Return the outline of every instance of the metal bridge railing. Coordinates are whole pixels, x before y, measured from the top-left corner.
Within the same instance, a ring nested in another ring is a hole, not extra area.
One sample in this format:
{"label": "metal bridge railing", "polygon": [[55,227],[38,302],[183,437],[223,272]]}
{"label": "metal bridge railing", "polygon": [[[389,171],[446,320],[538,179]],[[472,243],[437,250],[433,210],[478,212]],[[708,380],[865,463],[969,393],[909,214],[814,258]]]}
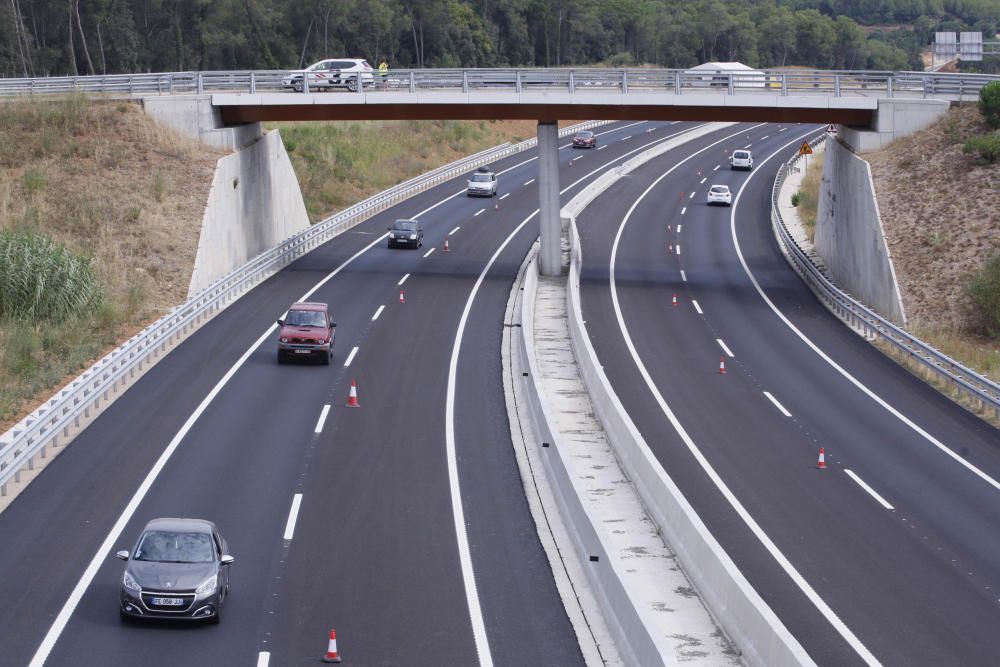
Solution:
{"label": "metal bridge railing", "polygon": [[[977,96],[980,88],[988,82],[1000,80],[1000,76],[925,72],[836,71],[812,70],[744,70],[710,72],[664,69],[530,68],[526,69],[439,69],[393,70],[383,77],[377,73],[366,74],[358,91],[367,94],[385,92],[458,91],[464,93],[507,92],[517,93],[560,91],[581,95],[614,91],[623,94],[746,94],[893,97],[930,97],[960,100]],[[93,76],[25,78],[0,78],[0,96],[82,93],[122,96],[181,94],[295,92],[280,83],[288,71],[213,71]],[[314,84],[310,92],[318,92]]]}
{"label": "metal bridge railing", "polygon": [[[887,320],[840,288],[819,269],[794,239],[781,216],[778,204],[778,195],[789,170],[794,168],[801,156],[796,156],[779,169],[772,191],[771,221],[772,227],[784,254],[792,266],[825,306],[840,319],[870,340],[880,340],[903,357],[910,359],[984,412],[992,410],[993,416],[1000,419],[1000,385],[966,367]],[[810,142],[815,145],[826,138],[821,137]]]}
{"label": "metal bridge railing", "polygon": [[[287,265],[341,233],[412,196],[484,165],[534,147],[538,139],[531,139],[512,145],[508,143],[459,160],[416,177],[373,196],[326,219],[287,239],[221,278],[185,303],[165,315],[96,363],[17,425],[0,437],[0,496],[6,495],[8,481],[19,482],[23,468],[33,469],[36,456],[44,459],[48,446],[58,447],[71,439],[71,434],[102,410],[152,364],[218,313],[252,288]],[[604,124],[609,121],[592,121],[565,128],[559,132],[560,136]]]}

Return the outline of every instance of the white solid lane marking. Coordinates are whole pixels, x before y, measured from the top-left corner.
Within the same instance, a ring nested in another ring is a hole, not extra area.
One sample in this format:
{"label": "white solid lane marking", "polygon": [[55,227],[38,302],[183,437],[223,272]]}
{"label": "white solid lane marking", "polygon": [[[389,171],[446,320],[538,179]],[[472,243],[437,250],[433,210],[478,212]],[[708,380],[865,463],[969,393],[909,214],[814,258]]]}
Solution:
{"label": "white solid lane marking", "polygon": [[449,232],[448,236],[450,236],[454,234],[458,231],[459,231],[461,227],[460,226],[456,226],[454,229]]}
{"label": "white solid lane marking", "polygon": [[703,312],[700,306],[697,301],[698,300],[692,300],[692,303],[695,309],[698,314],[703,314]]}
{"label": "white solid lane marking", "polygon": [[706,182],[707,178],[707,177],[701,179],[700,184],[704,184]]}
{"label": "white solid lane marking", "polygon": [[[773,558],[834,628],[866,663],[874,665],[880,664],[875,657],[817,593],[765,532],[716,471],[680,422],[657,387],[636,348],[625,323],[617,291],[615,267],[620,240],[629,219],[642,200],[665,178],[683,163],[710,148],[739,134],[735,133],[697,152],[681,161],[653,182],[630,208],[620,226],[613,243],[610,261],[610,276],[612,303],[624,341],[641,375],[662,411],[704,471],[744,522]],[[798,647],[802,657],[808,660],[808,655],[783,624],[774,617],[781,628],[786,644]],[[731,225],[734,235],[736,229]],[[744,269],[749,273],[744,262]],[[773,614],[772,610],[763,604]],[[764,125],[760,124],[751,129]]]}
{"label": "white solid lane marking", "polygon": [[407,280],[410,276],[410,275],[411,274],[407,273],[398,281],[397,286],[402,286]]}
{"label": "white solid lane marking", "polygon": [[599,151],[604,149],[607,148],[607,145],[602,145],[597,148],[598,152]]}
{"label": "white solid lane marking", "polygon": [[[831,358],[803,333],[780,311],[763,290],[747,265],[736,235],[735,216],[735,208],[743,191],[742,187],[733,203],[730,225],[731,234],[738,258],[744,271],[760,296],[770,308],[795,335],[843,377],[892,415],[922,437],[941,452],[997,490],[1000,490],[1000,482],[962,457],[915,423],[867,387]],[[782,146],[781,151],[808,137],[812,132],[808,132]],[[743,187],[760,171],[756,169],[745,182]],[[761,166],[777,154],[773,153]]]}
{"label": "white solid lane marking", "polygon": [[891,511],[895,508],[866,483],[855,473],[849,469],[845,469],[845,473],[850,477],[863,489],[868,493],[881,505],[886,509]]}
{"label": "white solid lane marking", "polygon": [[689,196],[689,199],[693,199],[696,193],[693,191],[692,191]]}
{"label": "white solid lane marking", "polygon": [[718,171],[716,170],[720,169],[721,165],[716,165],[713,169],[713,171]]}
{"label": "white solid lane marking", "polygon": [[302,499],[302,493],[298,493],[294,495],[292,505],[290,509],[283,536],[283,540],[292,540]]}
{"label": "white solid lane marking", "polygon": [[523,183],[524,186],[527,186],[534,182],[536,180],[533,178]]}
{"label": "white solid lane marking", "polygon": [[323,408],[319,417],[316,425],[314,431],[314,433],[318,434],[322,432],[324,426],[330,410],[331,406],[328,404],[323,406]]}
{"label": "white solid lane marking", "polygon": [[474,214],[474,217],[476,217],[483,213],[485,210],[485,208],[481,209]]}
{"label": "white solid lane marking", "polygon": [[377,320],[385,308],[385,305],[381,305],[376,311],[373,316],[372,315],[371,321],[373,321]]}
{"label": "white solid lane marking", "polygon": [[268,667],[269,663],[270,653],[261,651],[259,654],[257,663],[257,667]]}
{"label": "white solid lane marking", "polygon": [[511,194],[509,193],[505,193],[498,198],[501,200],[502,200],[506,198]]}
{"label": "white solid lane marking", "polygon": [[716,341],[720,346],[726,354],[728,356],[732,358],[734,355],[726,345],[722,339],[717,338]]}
{"label": "white solid lane marking", "polygon": [[343,366],[347,367],[350,366],[351,362],[358,351],[359,347],[355,346],[351,351],[345,361]]}
{"label": "white solid lane marking", "polygon": [[687,282],[687,278],[684,270],[680,270],[680,274],[681,276],[682,282]]}
{"label": "white solid lane marking", "polygon": [[791,413],[768,391],[764,391],[763,393],[775,406],[785,417],[791,417]]}
{"label": "white solid lane marking", "polygon": [[680,233],[682,230],[682,226],[683,225],[679,224],[677,226],[677,233]]}
{"label": "white solid lane marking", "polygon": [[436,249],[435,247],[431,247],[424,255],[423,257],[426,258],[430,256],[435,250]]}

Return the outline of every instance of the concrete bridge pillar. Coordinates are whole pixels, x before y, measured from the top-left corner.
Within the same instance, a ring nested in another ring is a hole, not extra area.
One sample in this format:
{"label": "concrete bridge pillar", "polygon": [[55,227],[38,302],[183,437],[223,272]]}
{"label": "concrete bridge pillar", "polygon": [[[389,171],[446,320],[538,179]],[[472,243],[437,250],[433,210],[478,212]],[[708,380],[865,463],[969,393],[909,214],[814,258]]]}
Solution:
{"label": "concrete bridge pillar", "polygon": [[557,276],[561,274],[561,222],[559,212],[558,126],[556,121],[539,121],[537,128],[539,203],[540,235],[539,268],[542,275]]}

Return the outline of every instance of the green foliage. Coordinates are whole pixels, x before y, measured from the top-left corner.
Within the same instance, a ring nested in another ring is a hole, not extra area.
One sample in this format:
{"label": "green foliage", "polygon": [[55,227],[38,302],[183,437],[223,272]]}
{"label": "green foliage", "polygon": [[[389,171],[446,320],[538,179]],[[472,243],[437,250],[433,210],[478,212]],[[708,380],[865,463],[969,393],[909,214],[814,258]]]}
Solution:
{"label": "green foliage", "polygon": [[995,81],[985,85],[980,89],[979,104],[980,112],[987,124],[994,128],[1000,128],[1000,81]]}
{"label": "green foliage", "polygon": [[102,299],[102,289],[89,259],[73,254],[42,235],[1,231],[0,236],[0,318],[34,320],[62,320],[90,312]]}
{"label": "green foliage", "polygon": [[966,289],[968,295],[972,300],[976,308],[976,314],[983,331],[994,339],[1000,338],[1000,253],[995,253],[986,263],[979,272],[972,279]]}
{"label": "green foliage", "polygon": [[800,191],[792,194],[791,200],[791,204],[793,207],[797,207],[801,204],[802,197]]}
{"label": "green foliage", "polygon": [[1000,130],[990,134],[968,138],[963,147],[963,152],[967,154],[974,154],[983,162],[989,164],[995,164],[1000,158]]}

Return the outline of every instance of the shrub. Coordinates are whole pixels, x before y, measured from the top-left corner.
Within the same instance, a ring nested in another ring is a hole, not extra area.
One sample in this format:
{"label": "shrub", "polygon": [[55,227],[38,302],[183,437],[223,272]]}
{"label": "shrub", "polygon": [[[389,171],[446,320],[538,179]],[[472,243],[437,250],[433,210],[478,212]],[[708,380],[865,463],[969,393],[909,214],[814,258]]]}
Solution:
{"label": "shrub", "polygon": [[0,233],[0,316],[24,320],[46,319],[60,320],[87,313],[102,300],[102,290],[88,258],[76,255],[43,236],[31,233],[17,233],[5,231]]}
{"label": "shrub", "polygon": [[1000,81],[994,81],[983,86],[980,91],[979,108],[984,119],[992,128],[1000,128]]}
{"label": "shrub", "polygon": [[798,207],[800,203],[801,199],[801,195],[798,191],[792,195],[791,200],[791,205],[794,207]]}
{"label": "shrub", "polygon": [[967,293],[971,299],[976,309],[976,316],[983,330],[992,338],[1000,338],[1000,252],[993,255],[973,278],[966,288]]}
{"label": "shrub", "polygon": [[963,152],[967,154],[975,153],[981,161],[991,164],[996,163],[1000,157],[1000,132],[994,132],[990,134],[973,137],[967,139],[963,147]]}

